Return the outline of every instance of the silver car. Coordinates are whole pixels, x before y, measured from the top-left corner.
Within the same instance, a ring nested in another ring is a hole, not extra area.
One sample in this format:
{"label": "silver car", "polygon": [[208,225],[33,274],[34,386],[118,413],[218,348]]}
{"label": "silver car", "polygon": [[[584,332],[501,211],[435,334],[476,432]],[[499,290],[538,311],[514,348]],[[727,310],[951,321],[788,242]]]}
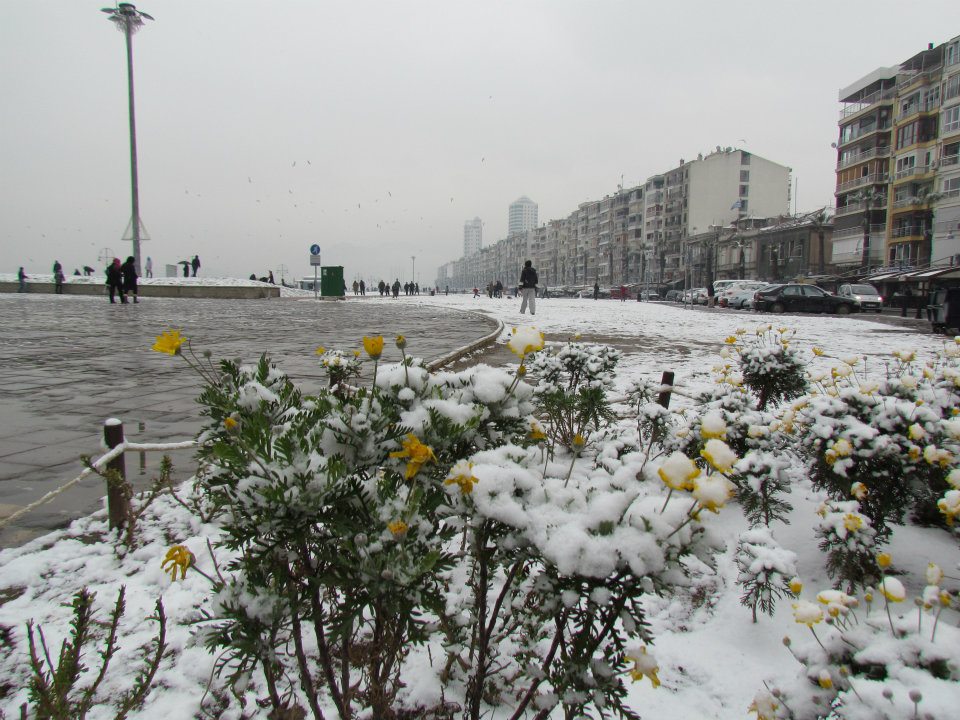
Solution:
{"label": "silver car", "polygon": [[883,306],[883,298],[873,285],[866,284],[844,284],[838,290],[837,295],[854,300],[857,304],[862,312],[870,310],[880,313]]}

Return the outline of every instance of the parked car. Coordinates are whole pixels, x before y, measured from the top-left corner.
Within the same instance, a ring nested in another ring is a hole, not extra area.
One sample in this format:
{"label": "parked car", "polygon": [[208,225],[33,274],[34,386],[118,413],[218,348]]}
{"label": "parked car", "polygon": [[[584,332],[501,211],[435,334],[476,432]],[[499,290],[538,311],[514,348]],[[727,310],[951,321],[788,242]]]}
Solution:
{"label": "parked car", "polygon": [[727,307],[737,309],[749,309],[753,308],[754,295],[759,288],[747,288],[723,299]]}
{"label": "parked car", "polygon": [[639,298],[644,301],[660,300],[659,295],[657,291],[650,290],[648,291],[641,291],[639,294]]}
{"label": "parked car", "polygon": [[749,291],[751,300],[753,296],[753,292],[759,289],[766,287],[767,283],[762,281],[744,280],[737,280],[735,284],[729,285],[718,293],[717,300],[718,304],[722,307],[730,306],[729,302],[732,297],[743,293]]}
{"label": "parked car", "polygon": [[683,291],[678,289],[672,289],[667,291],[664,297],[666,301],[678,302],[682,301]]}
{"label": "parked car", "polygon": [[806,284],[787,283],[772,286],[758,290],[754,293],[754,309],[761,311],[769,311],[777,313],[790,312],[805,312],[847,314],[860,310],[859,305],[853,299],[830,294],[815,285]]}
{"label": "parked car", "polygon": [[837,296],[852,299],[859,307],[861,311],[873,310],[879,314],[883,306],[883,298],[876,289],[875,287],[869,284],[844,284],[838,288]]}

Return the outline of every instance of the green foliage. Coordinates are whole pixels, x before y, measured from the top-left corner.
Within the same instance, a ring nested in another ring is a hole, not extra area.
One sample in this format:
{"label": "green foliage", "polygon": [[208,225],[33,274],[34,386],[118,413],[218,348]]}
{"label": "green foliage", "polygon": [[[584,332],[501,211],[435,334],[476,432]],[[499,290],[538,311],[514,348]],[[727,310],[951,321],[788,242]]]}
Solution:
{"label": "green foliage", "polygon": [[794,333],[786,329],[773,330],[769,324],[752,336],[743,335],[735,343],[729,343],[736,353],[743,384],[754,394],[759,409],[763,410],[800,397],[807,392],[807,381],[805,375],[805,365],[790,343]]}
{"label": "green foliage", "polygon": [[[125,611],[125,588],[121,587],[107,625],[107,630],[100,655],[100,666],[96,677],[83,690],[76,686],[87,669],[82,660],[85,645],[97,639],[93,615],[93,603],[95,595],[84,588],[75,595],[72,602],[73,613],[69,638],[63,641],[56,664],[52,659],[42,628],[34,625],[28,621],[27,628],[31,672],[30,696],[40,720],[83,720],[94,704],[101,704],[105,701],[97,697],[97,691],[106,674],[111,660],[118,649],[118,624]],[[166,650],[165,634],[166,622],[162,601],[158,599],[156,619],[159,627],[153,653],[146,658],[130,689],[120,694],[114,702],[116,720],[123,720],[131,711],[141,707],[152,686],[155,675]]]}

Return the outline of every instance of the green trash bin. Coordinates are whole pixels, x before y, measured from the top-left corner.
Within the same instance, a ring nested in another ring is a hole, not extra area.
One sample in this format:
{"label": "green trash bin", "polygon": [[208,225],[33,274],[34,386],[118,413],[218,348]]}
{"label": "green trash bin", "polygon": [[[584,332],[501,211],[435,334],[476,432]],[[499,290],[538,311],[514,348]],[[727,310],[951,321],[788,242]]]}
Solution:
{"label": "green trash bin", "polygon": [[321,267],[320,288],[320,293],[322,297],[343,297],[344,293],[344,279],[343,266],[326,266]]}

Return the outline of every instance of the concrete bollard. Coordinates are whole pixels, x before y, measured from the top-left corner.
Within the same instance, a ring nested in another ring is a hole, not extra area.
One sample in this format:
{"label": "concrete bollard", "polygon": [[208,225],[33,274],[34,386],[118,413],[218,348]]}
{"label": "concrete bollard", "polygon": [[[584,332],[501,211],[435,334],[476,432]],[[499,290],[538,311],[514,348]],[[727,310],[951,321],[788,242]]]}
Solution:
{"label": "concrete bollard", "polygon": [[[111,530],[122,529],[128,515],[128,500],[123,487],[126,483],[125,462],[124,455],[122,451],[118,456],[109,462],[106,469],[116,471],[123,483],[107,483],[107,491],[109,526]],[[108,448],[113,449],[124,442],[124,434],[122,420],[111,418],[104,422],[104,438]]]}

